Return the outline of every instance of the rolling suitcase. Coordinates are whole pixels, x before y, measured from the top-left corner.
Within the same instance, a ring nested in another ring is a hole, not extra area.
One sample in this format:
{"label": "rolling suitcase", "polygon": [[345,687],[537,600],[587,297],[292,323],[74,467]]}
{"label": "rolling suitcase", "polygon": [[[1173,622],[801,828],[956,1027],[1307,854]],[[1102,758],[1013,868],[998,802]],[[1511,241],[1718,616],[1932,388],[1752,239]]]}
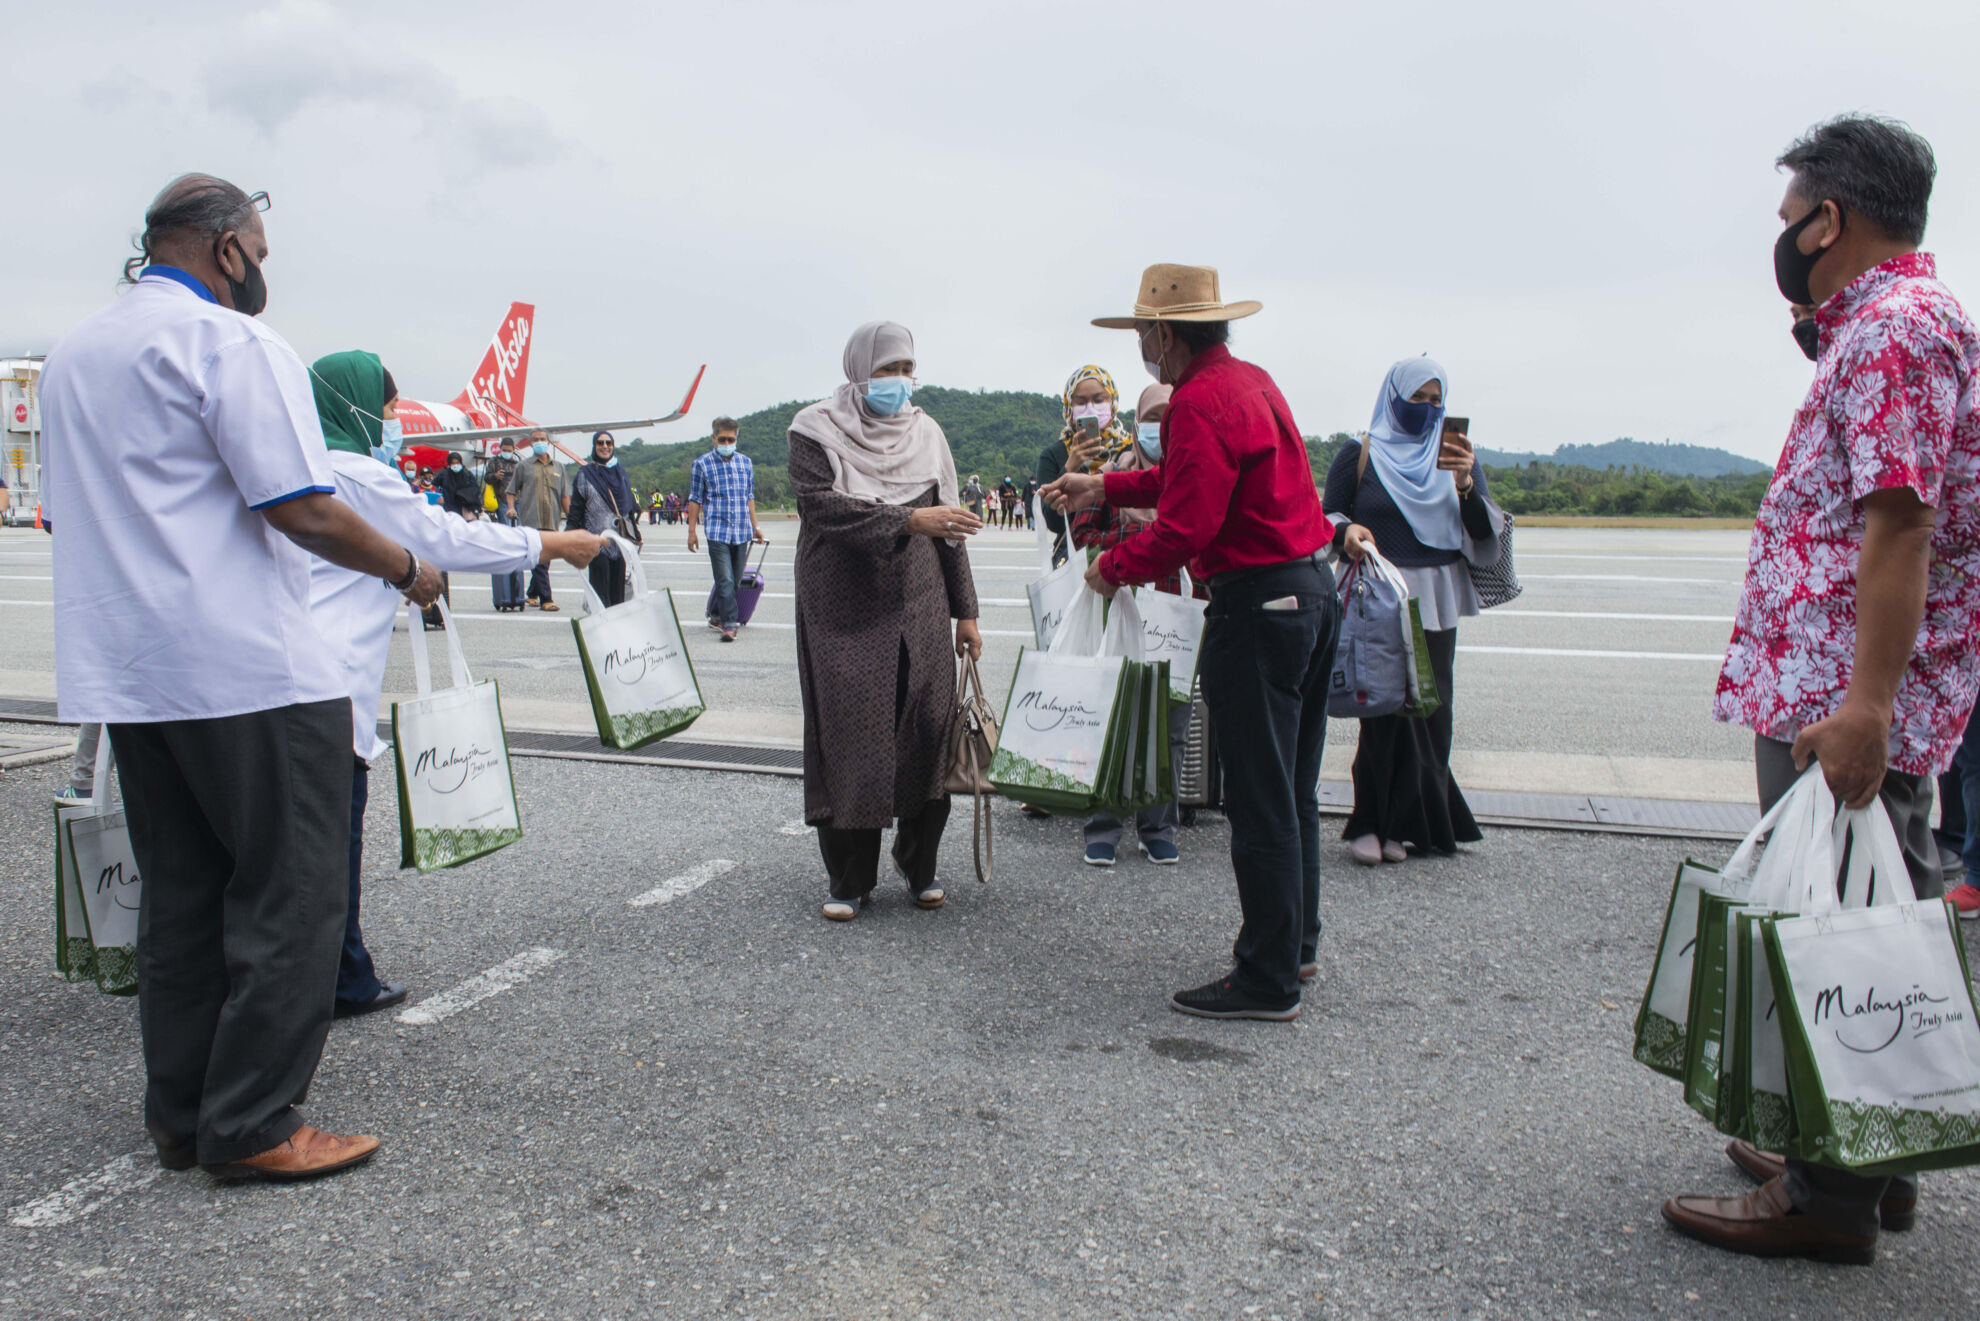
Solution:
{"label": "rolling suitcase", "polygon": [[491,575],[491,589],[494,608],[497,612],[520,611],[524,608],[525,574],[520,570],[502,574]]}
{"label": "rolling suitcase", "polygon": [[[749,624],[766,583],[763,567],[769,542],[758,543],[759,549],[756,565],[745,568],[738,581],[737,594],[738,619],[741,624]],[[705,612],[712,621],[716,615],[716,591],[711,587]]]}

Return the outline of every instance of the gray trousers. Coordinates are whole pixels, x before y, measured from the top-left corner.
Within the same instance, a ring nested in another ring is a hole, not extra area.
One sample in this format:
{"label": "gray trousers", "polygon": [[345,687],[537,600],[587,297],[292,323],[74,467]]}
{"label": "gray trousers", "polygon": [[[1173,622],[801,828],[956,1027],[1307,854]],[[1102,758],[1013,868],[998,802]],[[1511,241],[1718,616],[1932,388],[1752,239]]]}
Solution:
{"label": "gray trousers", "polygon": [[[1135,817],[1140,841],[1158,840],[1172,843],[1180,814],[1174,791],[1173,774],[1179,773],[1191,716],[1190,704],[1172,704],[1169,718],[1172,761],[1172,796],[1168,801],[1143,810]],[[1101,812],[1090,818],[1084,826],[1084,844],[1089,845],[1096,843],[1117,846],[1125,831],[1124,823],[1112,814]]]}
{"label": "gray trousers", "polygon": [[[1916,1176],[1865,1176],[1838,1169],[1790,1160],[1784,1182],[1787,1191],[1798,1210],[1860,1237],[1874,1237],[1878,1230],[1878,1203],[1894,1183],[1916,1192]],[[1934,798],[1933,777],[1888,771],[1879,794],[1899,838],[1915,892],[1920,899],[1943,897],[1944,887],[1930,821]],[[1789,743],[1755,735],[1755,759],[1759,796],[1763,812],[1779,800],[1799,777]]]}
{"label": "gray trousers", "polygon": [[341,698],[227,717],[110,726],[134,855],[143,878],[138,934],[139,1014],[146,1071],[145,1122],[163,1156],[194,1156],[202,1165],[236,1161],[281,1144],[303,1123],[293,1108],[305,1098],[329,1031],[347,906],[352,750],[351,702]]}

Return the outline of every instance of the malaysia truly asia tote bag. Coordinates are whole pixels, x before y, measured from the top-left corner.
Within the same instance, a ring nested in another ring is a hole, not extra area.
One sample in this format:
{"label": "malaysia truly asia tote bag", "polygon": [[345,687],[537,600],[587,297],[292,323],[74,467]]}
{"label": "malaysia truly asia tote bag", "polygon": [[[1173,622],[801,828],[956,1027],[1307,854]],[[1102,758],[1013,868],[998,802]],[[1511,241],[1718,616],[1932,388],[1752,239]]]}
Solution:
{"label": "malaysia truly asia tote bag", "polygon": [[1067,609],[1048,650],[1021,649],[1000,725],[999,742],[990,768],[990,780],[1008,797],[1060,812],[1076,813],[1091,810],[1114,751],[1112,740],[1122,698],[1125,657],[1099,655],[1103,633],[1101,598],[1083,587]]}
{"label": "malaysia truly asia tote bag", "polygon": [[1190,576],[1185,570],[1180,573],[1180,596],[1160,591],[1151,586],[1134,588],[1133,599],[1142,623],[1144,639],[1142,660],[1147,663],[1167,662],[1169,667],[1169,695],[1172,702],[1187,704],[1192,701],[1199,646],[1204,627],[1207,602],[1194,599]]}
{"label": "malaysia truly asia tote bag", "polygon": [[443,601],[439,603],[454,686],[441,692],[433,689],[425,633],[418,608],[408,604],[409,632],[418,696],[394,703],[392,714],[393,743],[398,785],[402,864],[424,872],[456,866],[516,842],[523,836],[495,680],[472,681],[456,628]]}
{"label": "malaysia truly asia tote bag", "polygon": [[626,751],[685,730],[706,708],[684,640],[670,589],[650,591],[637,547],[615,533],[606,535],[620,547],[631,576],[631,592],[621,604],[606,608],[586,577],[584,591],[585,612],[572,622],[601,744]]}
{"label": "malaysia truly asia tote bag", "polygon": [[1057,630],[1066,613],[1085,590],[1083,556],[1069,554],[1067,561],[1055,568],[1053,564],[1054,539],[1045,521],[1041,497],[1034,497],[1033,508],[1039,558],[1040,577],[1026,586],[1033,621],[1035,643],[1041,651],[1050,647]]}
{"label": "malaysia truly asia tote bag", "polygon": [[[136,950],[142,881],[131,845],[123,808],[111,806],[109,773],[112,762],[111,740],[107,729],[100,735],[89,810],[58,814],[64,837],[72,893],[64,898],[64,934],[72,951],[68,973],[72,981],[90,975],[103,993],[125,995],[137,993]],[[81,916],[81,949],[76,948],[77,929],[66,925],[70,912]]]}

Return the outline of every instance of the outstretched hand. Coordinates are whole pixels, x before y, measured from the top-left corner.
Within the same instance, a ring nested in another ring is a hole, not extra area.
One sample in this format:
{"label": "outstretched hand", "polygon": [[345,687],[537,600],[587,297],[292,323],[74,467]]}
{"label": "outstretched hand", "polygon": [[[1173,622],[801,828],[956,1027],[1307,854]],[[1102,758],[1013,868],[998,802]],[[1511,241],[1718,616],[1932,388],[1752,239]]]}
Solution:
{"label": "outstretched hand", "polygon": [[1105,487],[1104,478],[1098,475],[1068,472],[1042,488],[1040,493],[1046,502],[1061,513],[1067,513],[1104,503]]}

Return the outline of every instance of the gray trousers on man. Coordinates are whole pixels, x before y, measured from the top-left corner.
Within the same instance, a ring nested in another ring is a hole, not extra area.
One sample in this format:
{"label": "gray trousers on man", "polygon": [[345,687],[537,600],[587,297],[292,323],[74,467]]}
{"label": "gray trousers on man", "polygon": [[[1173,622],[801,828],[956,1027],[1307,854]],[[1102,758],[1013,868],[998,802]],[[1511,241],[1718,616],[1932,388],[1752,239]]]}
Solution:
{"label": "gray trousers on man", "polygon": [[143,879],[138,936],[139,1013],[146,1070],[145,1121],[163,1159],[218,1164],[244,1159],[286,1141],[303,1122],[293,1108],[305,1098],[329,1030],[347,907],[353,730],[348,697],[227,717],[109,726],[136,861]]}
{"label": "gray trousers on man", "polygon": [[[1879,1227],[1878,1205],[1893,1182],[1916,1186],[1915,1175],[1869,1177],[1830,1167],[1789,1160],[1784,1183],[1796,1209],[1859,1237],[1874,1237]],[[1888,771],[1880,795],[1900,841],[1914,890],[1919,899],[1943,897],[1944,886],[1930,820],[1934,799],[1932,777]],[[1792,744],[1756,735],[1755,760],[1760,801],[1763,812],[1783,796],[1800,775],[1793,763]]]}
{"label": "gray trousers on man", "polygon": [[[1180,815],[1178,802],[1174,796],[1174,776],[1179,775],[1190,724],[1192,705],[1171,702],[1169,732],[1172,760],[1172,795],[1168,801],[1140,811],[1135,818],[1140,841],[1158,840],[1173,843]],[[1084,825],[1084,844],[1089,845],[1096,843],[1117,846],[1125,831],[1124,822],[1110,813],[1098,812]]]}

